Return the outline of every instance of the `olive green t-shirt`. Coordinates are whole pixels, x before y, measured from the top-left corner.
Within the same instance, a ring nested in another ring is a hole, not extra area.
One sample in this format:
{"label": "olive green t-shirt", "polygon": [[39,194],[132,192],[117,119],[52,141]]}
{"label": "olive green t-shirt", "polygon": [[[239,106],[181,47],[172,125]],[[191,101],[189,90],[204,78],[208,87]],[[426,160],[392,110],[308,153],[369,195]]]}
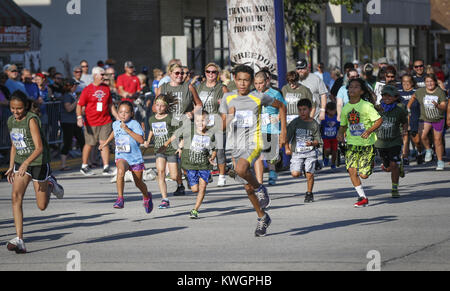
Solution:
{"label": "olive green t-shirt", "polygon": [[[176,132],[177,127],[172,125],[172,121],[173,117],[172,114],[168,114],[167,116],[161,119],[156,119],[156,115],[152,115],[149,119],[149,127],[154,136],[155,150],[156,151],[163,146],[166,141],[170,139],[170,137]],[[167,148],[165,154],[168,155],[175,155],[176,149],[170,144]]]}
{"label": "olive green t-shirt", "polygon": [[302,85],[295,89],[292,89],[289,84],[282,87],[282,92],[283,96],[287,104],[287,119],[289,124],[293,119],[298,118],[298,110],[297,103],[302,99],[306,99],[310,100],[312,104],[312,108],[317,107],[313,99],[313,96],[310,90],[306,87]]}
{"label": "olive green t-shirt", "polygon": [[13,116],[9,117],[7,124],[10,134],[12,144],[16,149],[16,153],[14,161],[19,164],[21,164],[34,152],[36,148],[34,143],[32,137],[29,124],[31,119],[35,119],[37,121],[42,142],[43,146],[43,151],[36,159],[31,162],[29,166],[38,166],[46,164],[50,161],[50,157],[48,144],[42,130],[41,121],[39,117],[35,113],[28,112],[25,117],[25,118],[18,122]]}
{"label": "olive green t-shirt", "polygon": [[380,112],[381,116],[383,119],[383,123],[377,131],[377,140],[374,147],[381,148],[390,148],[396,146],[400,146],[403,144],[402,133],[402,125],[408,123],[407,112],[399,105],[392,110],[388,112]]}
{"label": "olive green t-shirt", "polygon": [[165,94],[170,93],[174,94],[177,98],[178,102],[173,113],[174,121],[180,121],[183,114],[193,110],[193,96],[189,88],[189,83],[185,83],[181,85],[175,87],[170,85],[170,83],[166,83],[161,86],[161,94]]}
{"label": "olive green t-shirt", "polygon": [[433,101],[439,104],[447,100],[445,92],[439,87],[437,87],[434,93],[427,92],[426,88],[422,88],[418,89],[415,93],[416,98],[419,103],[421,107],[421,114],[420,119],[429,122],[438,122],[445,118],[445,110],[443,111],[440,110],[432,103]]}
{"label": "olive green t-shirt", "polygon": [[308,121],[304,121],[299,117],[292,121],[289,125],[287,129],[287,141],[290,143],[291,151],[297,154],[302,158],[315,157],[317,154],[316,148],[313,146],[306,146],[306,142],[318,141],[320,146],[323,142],[321,136],[320,125],[314,120]]}

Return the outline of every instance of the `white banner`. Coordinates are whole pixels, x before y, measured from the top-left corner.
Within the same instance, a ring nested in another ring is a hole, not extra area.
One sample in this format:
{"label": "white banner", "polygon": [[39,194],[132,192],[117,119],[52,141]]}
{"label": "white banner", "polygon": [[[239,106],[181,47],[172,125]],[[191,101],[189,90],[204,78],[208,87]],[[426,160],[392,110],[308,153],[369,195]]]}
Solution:
{"label": "white banner", "polygon": [[274,0],[227,0],[229,37],[230,60],[233,67],[237,64],[243,64],[251,66],[257,72],[266,66],[271,71],[275,80],[278,80],[277,57]]}

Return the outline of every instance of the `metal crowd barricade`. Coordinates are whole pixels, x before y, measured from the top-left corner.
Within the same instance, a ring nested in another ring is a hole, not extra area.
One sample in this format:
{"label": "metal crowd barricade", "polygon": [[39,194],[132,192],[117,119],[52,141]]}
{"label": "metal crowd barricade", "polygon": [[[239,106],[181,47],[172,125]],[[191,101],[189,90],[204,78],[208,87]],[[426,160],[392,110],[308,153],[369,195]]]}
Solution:
{"label": "metal crowd barricade", "polygon": [[[40,106],[41,114],[40,118],[44,135],[45,138],[50,145],[55,144],[59,144],[63,143],[63,139],[61,125],[61,114],[63,105],[61,101],[57,101],[53,102],[45,102]],[[0,129],[0,150],[8,149],[11,147],[10,136],[8,131],[7,122],[8,118],[12,115],[8,106],[1,106],[0,120],[1,124]]]}

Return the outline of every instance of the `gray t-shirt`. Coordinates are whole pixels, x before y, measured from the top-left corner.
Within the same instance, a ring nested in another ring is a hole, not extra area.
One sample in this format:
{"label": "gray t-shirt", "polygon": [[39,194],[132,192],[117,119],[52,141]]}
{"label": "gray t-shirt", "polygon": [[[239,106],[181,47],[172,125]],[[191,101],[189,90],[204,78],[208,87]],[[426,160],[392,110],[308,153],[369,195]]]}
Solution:
{"label": "gray t-shirt", "polygon": [[290,145],[292,152],[296,154],[301,158],[313,157],[317,156],[317,149],[313,146],[307,146],[305,142],[312,142],[316,140],[319,142],[319,147],[323,142],[321,136],[320,126],[315,120],[307,121],[301,120],[299,116],[298,118],[293,120],[289,125],[287,129],[287,139]]}
{"label": "gray t-shirt", "polygon": [[[316,75],[312,73],[309,73],[308,77],[304,80],[300,80],[299,83],[305,86],[310,89],[310,90],[313,95],[313,99],[316,105],[316,108],[319,109],[321,105],[321,95],[329,93],[328,92],[328,90],[324,82]],[[320,113],[320,110],[316,110],[315,119],[318,120],[318,117]]]}
{"label": "gray t-shirt", "polygon": [[222,114],[227,114],[231,108],[235,108],[234,118],[231,124],[231,135],[227,141],[227,148],[232,149],[256,149],[262,140],[261,131],[261,114],[262,106],[271,106],[275,100],[271,96],[254,91],[245,96],[241,96],[236,92],[225,93],[220,105],[219,112]]}

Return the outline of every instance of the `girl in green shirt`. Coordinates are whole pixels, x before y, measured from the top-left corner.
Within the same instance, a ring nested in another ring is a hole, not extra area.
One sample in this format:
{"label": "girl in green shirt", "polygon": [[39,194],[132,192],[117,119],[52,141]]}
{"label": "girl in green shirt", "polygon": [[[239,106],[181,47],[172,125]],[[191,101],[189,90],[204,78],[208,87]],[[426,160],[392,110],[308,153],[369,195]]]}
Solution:
{"label": "girl in green shirt", "polygon": [[10,164],[6,174],[8,182],[13,185],[12,194],[12,205],[17,237],[7,243],[8,250],[18,253],[26,253],[26,249],[23,240],[23,198],[30,182],[33,181],[38,208],[43,211],[47,208],[50,198],[50,193],[52,193],[59,199],[63,198],[64,190],[61,185],[57,183],[55,178],[51,175],[49,148],[42,132],[41,122],[38,116],[30,111],[31,105],[31,101],[27,99],[26,95],[20,91],[16,91],[11,95],[10,102],[10,109],[13,115],[9,118],[7,123],[11,139],[11,145]]}

